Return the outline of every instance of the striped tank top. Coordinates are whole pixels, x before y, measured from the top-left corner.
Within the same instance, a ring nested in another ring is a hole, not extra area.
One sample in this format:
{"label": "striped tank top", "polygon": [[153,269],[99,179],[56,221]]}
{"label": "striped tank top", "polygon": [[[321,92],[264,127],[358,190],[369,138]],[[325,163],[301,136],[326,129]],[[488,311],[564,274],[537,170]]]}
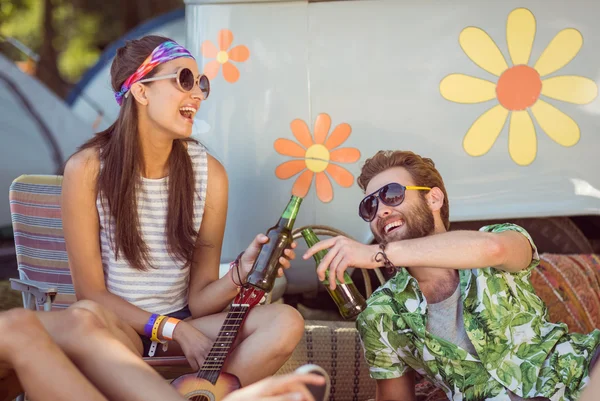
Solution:
{"label": "striped tank top", "polygon": [[[153,267],[141,272],[131,266],[121,253],[116,261],[113,245],[110,239],[114,237],[114,229],[107,202],[98,196],[96,204],[99,215],[101,251],[105,282],[108,291],[151,313],[166,314],[182,309],[188,304],[189,267],[184,267],[184,262],[168,254],[166,228],[168,201],[168,177],[158,179],[149,179],[143,178],[136,196],[141,235],[149,250],[149,259]],[[188,153],[191,158],[195,180],[194,217],[194,230],[199,231],[205,204],[208,173],[206,149],[198,143],[188,142]]]}

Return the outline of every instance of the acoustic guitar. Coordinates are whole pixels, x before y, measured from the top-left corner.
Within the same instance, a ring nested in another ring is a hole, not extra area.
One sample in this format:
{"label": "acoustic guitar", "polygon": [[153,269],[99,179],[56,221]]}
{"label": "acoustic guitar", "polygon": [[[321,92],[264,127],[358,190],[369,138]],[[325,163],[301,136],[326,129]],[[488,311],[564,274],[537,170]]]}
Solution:
{"label": "acoustic guitar", "polygon": [[200,370],[196,373],[187,374],[174,379],[171,383],[186,400],[199,401],[220,401],[227,395],[241,387],[239,379],[234,375],[222,371],[225,362],[231,351],[231,347],[235,340],[249,310],[260,302],[264,295],[264,291],[251,287],[241,289],[241,290],[234,300],[217,337]]}

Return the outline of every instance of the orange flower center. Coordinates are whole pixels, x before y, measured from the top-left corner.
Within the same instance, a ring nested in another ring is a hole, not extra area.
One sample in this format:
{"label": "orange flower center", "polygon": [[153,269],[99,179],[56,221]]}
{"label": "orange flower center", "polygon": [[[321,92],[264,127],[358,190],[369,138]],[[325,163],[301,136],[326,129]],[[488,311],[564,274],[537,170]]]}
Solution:
{"label": "orange flower center", "polygon": [[533,105],[538,99],[541,93],[542,87],[542,82],[539,73],[533,68],[526,65],[518,65],[508,69],[502,73],[497,83],[496,92],[498,100],[505,108],[512,111],[523,110]]}
{"label": "orange flower center", "polygon": [[225,51],[220,51],[217,55],[216,59],[220,64],[224,64],[225,63],[229,60],[229,56],[227,52]]}
{"label": "orange flower center", "polygon": [[305,154],[305,162],[308,169],[316,173],[324,171],[327,167],[329,163],[330,157],[330,152],[324,145],[320,144],[315,144],[308,148]]}

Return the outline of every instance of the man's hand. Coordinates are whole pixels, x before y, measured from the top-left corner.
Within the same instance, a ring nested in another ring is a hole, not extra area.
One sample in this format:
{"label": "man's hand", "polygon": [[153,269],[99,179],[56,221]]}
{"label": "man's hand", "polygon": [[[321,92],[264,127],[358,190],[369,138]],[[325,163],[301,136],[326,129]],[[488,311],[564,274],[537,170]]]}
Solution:
{"label": "man's hand", "polygon": [[311,394],[305,384],[320,385],[325,384],[325,378],[319,375],[313,374],[287,374],[289,375],[272,376],[235,391],[223,399],[223,401],[318,401]]}
{"label": "man's hand", "polygon": [[339,281],[343,282],[343,276],[346,269],[350,267],[373,269],[381,266],[381,263],[376,261],[375,257],[379,250],[378,245],[366,245],[342,236],[332,238],[321,241],[312,247],[303,255],[303,259],[307,259],[311,257],[319,251],[328,249],[328,252],[319,265],[317,269],[318,278],[322,281],[325,279],[325,273],[329,268],[329,281],[331,290],[336,288],[336,276]]}

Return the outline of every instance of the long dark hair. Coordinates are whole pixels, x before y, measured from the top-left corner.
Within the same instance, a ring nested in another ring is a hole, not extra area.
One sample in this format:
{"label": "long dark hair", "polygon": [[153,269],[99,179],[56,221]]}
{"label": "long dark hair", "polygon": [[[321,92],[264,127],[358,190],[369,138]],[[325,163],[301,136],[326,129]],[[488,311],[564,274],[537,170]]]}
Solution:
{"label": "long dark hair", "polygon": [[[140,230],[136,196],[136,190],[141,183],[141,170],[144,160],[139,144],[137,106],[134,97],[130,95],[124,99],[117,120],[106,130],[98,133],[78,149],[81,150],[91,148],[98,149],[102,166],[97,177],[97,191],[102,200],[107,203],[114,226],[114,238],[109,239],[115,251],[116,259],[122,253],[132,267],[142,270],[152,267],[149,258],[147,244],[143,241]],[[188,266],[191,262],[197,233],[193,224],[193,208],[195,192],[195,183],[192,163],[184,143],[189,139],[175,140],[168,161],[169,176],[168,187],[168,205],[166,235],[169,253],[181,260]],[[119,91],[125,80],[132,75],[157,46],[170,39],[158,36],[147,36],[137,40],[131,40],[118,50],[111,67],[111,84],[114,91]],[[155,74],[156,68],[144,77],[149,77]]]}

